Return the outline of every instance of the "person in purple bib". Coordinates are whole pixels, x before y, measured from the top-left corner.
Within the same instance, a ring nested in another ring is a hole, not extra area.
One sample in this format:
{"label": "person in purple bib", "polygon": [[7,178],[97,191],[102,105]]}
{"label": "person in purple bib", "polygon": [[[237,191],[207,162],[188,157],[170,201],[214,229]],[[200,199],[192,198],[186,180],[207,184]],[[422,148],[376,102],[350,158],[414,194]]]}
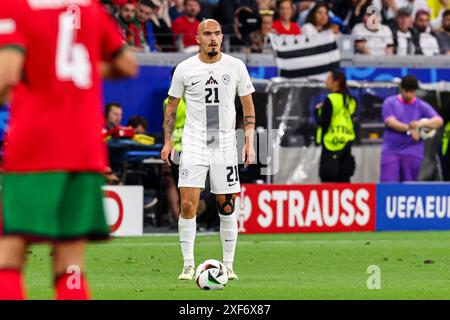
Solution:
{"label": "person in purple bib", "polygon": [[386,126],[383,139],[381,158],[381,167],[380,182],[394,182],[417,181],[421,162],[423,157],[424,145],[420,132],[421,128],[426,128],[430,130],[440,128],[443,124],[443,120],[433,108],[431,105],[416,96],[416,91],[419,87],[416,77],[412,75],[408,75],[402,78],[399,95],[391,96],[385,100],[382,109],[382,114],[384,122]]}

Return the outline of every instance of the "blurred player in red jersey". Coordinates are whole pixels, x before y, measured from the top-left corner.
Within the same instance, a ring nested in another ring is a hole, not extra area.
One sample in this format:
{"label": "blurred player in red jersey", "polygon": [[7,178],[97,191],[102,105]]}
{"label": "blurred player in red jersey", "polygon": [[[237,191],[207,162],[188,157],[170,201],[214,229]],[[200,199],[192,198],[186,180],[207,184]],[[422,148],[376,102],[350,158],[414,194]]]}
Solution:
{"label": "blurred player in red jersey", "polygon": [[[12,103],[9,130],[4,152],[4,172],[2,192],[3,215],[0,236],[0,299],[25,299],[22,271],[24,265],[27,245],[37,240],[50,241],[53,247],[53,271],[57,299],[89,299],[89,292],[84,273],[84,253],[87,240],[108,238],[109,231],[103,210],[101,187],[104,183],[102,173],[107,166],[106,150],[101,133],[104,123],[102,110],[101,77],[114,78],[133,76],[137,71],[136,61],[126,48],[115,24],[96,0],[17,0],[0,2],[0,101],[11,90]],[[75,122],[80,128],[74,135],[72,128]]]}

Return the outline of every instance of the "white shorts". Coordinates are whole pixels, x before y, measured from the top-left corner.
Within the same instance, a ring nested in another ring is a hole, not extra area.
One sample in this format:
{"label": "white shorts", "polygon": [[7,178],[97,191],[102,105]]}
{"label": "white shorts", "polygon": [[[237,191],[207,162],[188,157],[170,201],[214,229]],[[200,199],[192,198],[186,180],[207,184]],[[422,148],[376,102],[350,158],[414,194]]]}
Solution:
{"label": "white shorts", "polygon": [[237,151],[207,151],[202,153],[194,152],[181,152],[179,171],[179,178],[178,187],[188,187],[204,189],[207,175],[209,174],[211,192],[215,194],[232,194],[240,192],[240,182],[238,170]]}

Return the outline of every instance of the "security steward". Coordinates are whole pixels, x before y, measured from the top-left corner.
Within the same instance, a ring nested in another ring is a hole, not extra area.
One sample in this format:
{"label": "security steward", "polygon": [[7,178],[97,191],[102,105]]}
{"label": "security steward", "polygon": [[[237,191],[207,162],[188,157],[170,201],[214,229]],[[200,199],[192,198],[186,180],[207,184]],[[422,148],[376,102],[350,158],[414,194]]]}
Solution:
{"label": "security steward", "polygon": [[345,74],[338,70],[332,70],[328,75],[326,82],[326,88],[332,92],[328,95],[324,102],[317,105],[315,113],[318,121],[318,126],[316,139],[317,143],[322,145],[322,151],[320,160],[319,173],[321,181],[327,183],[338,182],[349,183],[355,171],[355,160],[351,153],[352,144],[355,139],[354,121],[354,117],[357,106],[356,100],[351,96],[347,86]]}

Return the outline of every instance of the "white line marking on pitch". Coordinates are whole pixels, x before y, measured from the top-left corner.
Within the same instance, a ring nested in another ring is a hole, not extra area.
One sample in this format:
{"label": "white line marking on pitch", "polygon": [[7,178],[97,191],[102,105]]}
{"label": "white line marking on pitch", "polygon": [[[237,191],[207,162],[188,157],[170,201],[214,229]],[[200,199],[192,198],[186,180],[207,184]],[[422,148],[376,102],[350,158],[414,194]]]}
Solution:
{"label": "white line marking on pitch", "polygon": [[[248,241],[244,240],[240,241],[238,239],[238,245],[256,245],[263,244],[286,245],[301,245],[306,244],[310,245],[331,244],[340,244],[359,243],[365,246],[365,242],[371,242],[371,244],[392,242],[401,243],[410,243],[410,240],[375,240],[370,240],[288,240],[266,241]],[[117,247],[142,247],[165,246],[178,246],[178,236],[173,242],[169,242],[129,243],[114,243],[98,244],[94,246]],[[217,242],[220,242],[220,239],[203,242],[199,245],[217,245]],[[439,240],[437,239],[420,239],[424,241],[433,240]],[[448,244],[443,242],[439,242],[444,246],[448,246]]]}

